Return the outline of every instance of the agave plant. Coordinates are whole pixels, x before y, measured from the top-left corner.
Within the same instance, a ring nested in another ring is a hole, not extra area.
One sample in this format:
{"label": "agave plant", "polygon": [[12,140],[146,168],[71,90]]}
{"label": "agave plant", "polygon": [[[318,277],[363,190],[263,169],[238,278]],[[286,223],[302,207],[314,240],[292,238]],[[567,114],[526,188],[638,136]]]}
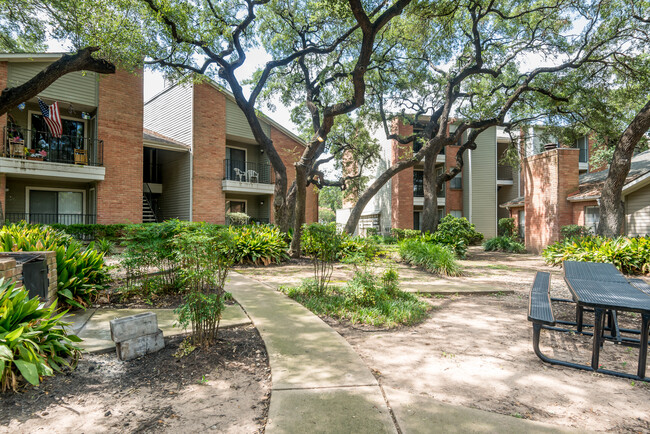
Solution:
{"label": "agave plant", "polygon": [[15,285],[0,279],[0,387],[3,392],[9,389],[16,390],[22,378],[33,385],[38,385],[42,377],[49,376],[66,368],[74,368],[81,350],[74,344],[82,340],[76,336],[67,334],[64,328],[68,324],[60,320],[66,312],[56,313],[56,302],[47,307],[40,303],[38,297],[29,298],[27,289],[21,287],[16,289]]}

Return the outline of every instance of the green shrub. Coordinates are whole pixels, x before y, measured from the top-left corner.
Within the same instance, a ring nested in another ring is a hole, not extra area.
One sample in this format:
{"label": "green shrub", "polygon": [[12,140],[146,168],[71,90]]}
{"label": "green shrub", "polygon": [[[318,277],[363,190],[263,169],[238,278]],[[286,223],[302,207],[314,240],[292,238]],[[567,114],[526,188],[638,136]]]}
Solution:
{"label": "green shrub", "polygon": [[338,259],[345,240],[345,235],[338,230],[335,223],[324,224],[313,223],[303,226],[303,232],[301,238],[303,253],[312,258],[314,277],[318,291],[323,292],[329,284],[333,269],[333,263]]}
{"label": "green shrub", "polygon": [[399,248],[400,255],[405,262],[421,267],[430,272],[442,275],[453,276],[457,276],[461,275],[461,270],[456,260],[454,253],[449,247],[429,242],[423,239],[408,239],[401,242]]}
{"label": "green shrub", "polygon": [[420,236],[421,232],[417,230],[409,229],[391,228],[391,236],[395,238],[398,241],[411,238],[416,238]]}
{"label": "green shrub", "polygon": [[90,240],[102,238],[112,240],[117,240],[123,236],[125,229],[130,225],[122,224],[111,224],[107,225],[97,224],[73,224],[71,225],[55,224],[48,225],[54,229],[55,229],[66,233],[80,240]]}
{"label": "green shrub", "polygon": [[21,223],[4,226],[0,230],[0,251],[56,251],[58,284],[57,292],[61,302],[75,307],[84,308],[90,304],[96,298],[98,290],[104,287],[109,279],[107,268],[104,264],[104,254],[96,251],[93,242],[84,250],[79,242],[69,235],[53,229],[47,226],[34,226]]}
{"label": "green shrub", "polygon": [[336,212],[328,208],[324,208],[320,207],[318,213],[318,217],[319,223],[324,224],[331,223],[336,221]]}
{"label": "green shrub", "polygon": [[366,228],[366,236],[371,237],[373,237],[378,235],[378,229],[374,227],[370,227]]}
{"label": "green shrub", "polygon": [[113,242],[106,238],[101,238],[96,240],[95,245],[95,249],[101,253],[105,255],[110,255],[114,252],[115,246]]}
{"label": "green shrub", "polygon": [[234,263],[247,263],[268,265],[272,263],[279,263],[288,259],[287,248],[287,243],[284,236],[277,227],[266,225],[250,225],[244,226],[232,227],[229,229],[234,241],[233,258]]}
{"label": "green shrub", "polygon": [[552,265],[560,265],[564,260],[612,263],[622,272],[626,274],[645,274],[650,272],[650,237],[642,237],[630,238],[626,237],[610,238],[594,236],[587,236],[580,238],[567,238],[549,246],[541,253],[546,262]]}
{"label": "green shrub", "polygon": [[565,239],[568,238],[576,238],[584,237],[590,235],[590,229],[585,226],[574,224],[571,225],[566,225],[561,228],[561,238]]}
{"label": "green shrub", "polygon": [[28,299],[28,292],[24,287],[16,288],[15,285],[0,279],[0,384],[3,392],[9,389],[17,390],[20,375],[31,384],[37,386],[42,376],[52,376],[55,371],[60,372],[65,368],[73,368],[81,350],[73,344],[82,341],[77,337],[66,333],[63,327],[66,323],[62,322],[61,318],[66,312],[55,314],[56,302],[47,308],[42,306],[38,297]]}
{"label": "green shrub", "polygon": [[229,223],[230,225],[237,226],[245,225],[249,223],[250,218],[251,217],[244,213],[237,212],[235,213],[226,213],[226,219]]}
{"label": "green shrub", "polygon": [[[337,229],[336,225],[332,223],[325,225],[318,223],[313,223],[304,227],[311,227],[315,229],[323,226],[323,230],[332,237],[336,234],[335,246],[337,250],[334,261],[341,261],[351,256],[356,257],[362,256],[368,260],[373,259],[375,255],[379,250],[379,246],[374,237],[362,237],[358,236],[354,237]],[[301,249],[304,255],[311,257],[319,254],[317,250],[321,246],[330,249],[325,245],[326,241],[314,243],[309,238],[309,236],[303,236]]]}
{"label": "green shrub", "polygon": [[507,236],[499,236],[487,240],[483,245],[485,251],[499,251],[511,253],[525,253],[525,246],[512,238]]}
{"label": "green shrub", "polygon": [[514,238],[516,235],[516,227],[514,222],[514,218],[502,218],[498,220],[498,235],[503,237],[507,237]]}
{"label": "green shrub", "polygon": [[483,235],[475,230],[475,225],[470,223],[466,218],[458,218],[449,214],[442,218],[436,231],[432,234],[424,234],[425,240],[431,243],[443,245],[452,249],[457,256],[461,258],[465,257],[468,245],[480,243],[483,239]]}

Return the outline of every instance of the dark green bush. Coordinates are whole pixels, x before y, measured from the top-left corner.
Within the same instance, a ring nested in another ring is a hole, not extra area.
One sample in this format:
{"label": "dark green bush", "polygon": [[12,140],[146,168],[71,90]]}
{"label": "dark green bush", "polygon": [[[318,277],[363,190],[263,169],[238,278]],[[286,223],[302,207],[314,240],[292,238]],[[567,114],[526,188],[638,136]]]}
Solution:
{"label": "dark green bush", "polygon": [[590,229],[585,226],[574,224],[571,225],[566,225],[561,228],[561,238],[565,239],[568,238],[576,238],[584,237],[590,235]]}
{"label": "dark green bush", "polygon": [[507,236],[499,236],[487,240],[483,245],[485,251],[499,251],[511,253],[525,253],[525,246],[512,238]]}
{"label": "dark green bush", "polygon": [[646,274],[650,272],[650,237],[642,237],[630,238],[626,237],[610,238],[594,236],[587,236],[580,238],[567,238],[549,246],[541,253],[546,262],[552,265],[560,265],[564,260],[612,263],[622,272],[626,274]]}
{"label": "dark green bush", "polygon": [[514,218],[501,218],[498,222],[498,235],[503,237],[507,237],[514,238],[516,235],[516,227],[514,222]]}
{"label": "dark green bush", "polygon": [[[335,242],[336,252],[336,261],[343,260],[350,256],[362,256],[368,259],[372,259],[379,250],[379,246],[374,237],[354,237],[337,229],[336,225],[332,223],[325,225],[318,223],[313,223],[309,225],[305,225],[305,228],[309,227],[312,230],[322,227],[324,231],[332,237],[336,236]],[[304,255],[311,257],[318,254],[317,249],[321,246],[330,248],[320,243],[315,244],[307,237],[303,236],[301,249]]]}
{"label": "dark green bush", "polygon": [[391,228],[391,236],[395,238],[398,241],[411,238],[416,238],[420,236],[421,232],[417,230],[409,229]]}
{"label": "dark green bush", "polygon": [[120,239],[124,234],[124,230],[130,225],[124,224],[111,224],[107,225],[95,224],[74,224],[70,225],[56,224],[51,224],[50,227],[64,232],[80,240],[89,240],[101,238],[112,240]]}
{"label": "dark green bush", "polygon": [[437,274],[451,276],[457,276],[461,275],[461,269],[456,260],[454,252],[447,246],[432,243],[421,238],[419,239],[408,239],[401,242],[399,248],[400,255],[405,262],[421,267],[430,272]]}
{"label": "dark green bush", "polygon": [[98,290],[103,288],[109,279],[108,272],[104,264],[104,254],[95,250],[93,242],[84,250],[81,244],[71,236],[47,226],[37,226],[21,223],[4,226],[0,230],[0,251],[56,251],[58,285],[57,292],[61,302],[77,307],[84,308],[90,304],[96,297]]}
{"label": "dark green bush", "polygon": [[248,225],[246,226],[231,227],[229,230],[233,236],[234,243],[233,256],[234,263],[247,263],[268,265],[272,263],[279,263],[288,259],[287,249],[288,247],[284,236],[277,227],[266,225]]}
{"label": "dark green bush", "polygon": [[20,383],[20,377],[35,386],[39,385],[41,377],[54,375],[54,371],[60,372],[65,368],[73,368],[81,350],[73,344],[82,341],[76,336],[66,334],[64,327],[67,323],[62,322],[61,318],[66,312],[55,314],[56,302],[47,308],[42,305],[38,297],[29,299],[28,292],[24,287],[16,288],[15,285],[0,279],[0,385],[3,392],[9,389],[16,390]]}
{"label": "dark green bush", "polygon": [[312,258],[314,275],[314,279],[317,291],[324,292],[329,284],[333,269],[333,263],[339,259],[340,255],[346,236],[338,230],[335,223],[324,224],[316,223],[304,225],[301,240],[303,253]]}

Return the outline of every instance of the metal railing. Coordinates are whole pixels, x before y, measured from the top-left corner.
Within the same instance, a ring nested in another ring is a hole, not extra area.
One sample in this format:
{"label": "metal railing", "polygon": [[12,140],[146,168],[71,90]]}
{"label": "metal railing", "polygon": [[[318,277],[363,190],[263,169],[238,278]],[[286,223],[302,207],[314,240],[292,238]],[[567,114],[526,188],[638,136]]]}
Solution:
{"label": "metal railing", "polygon": [[[246,224],[270,224],[270,220],[269,218],[249,217],[248,223]],[[234,224],[231,221],[230,217],[226,216],[225,223],[227,225],[229,225]]]}
{"label": "metal railing", "polygon": [[[15,126],[3,127],[3,138],[0,151],[2,156],[32,160],[70,164],[80,164],[94,166],[103,166],[103,141],[95,139],[76,136],[63,135],[59,138],[54,137],[50,132],[38,131]],[[75,157],[75,150],[85,150],[85,158]],[[21,152],[21,147],[28,150]]]}
{"label": "metal railing", "polygon": [[506,165],[498,165],[497,168],[497,179],[500,180],[513,180],[513,171],[512,166]]}
{"label": "metal railing", "polygon": [[14,224],[23,221],[32,224],[62,224],[66,225],[77,224],[96,224],[96,214],[68,214],[46,213],[5,213],[4,220]]}
{"label": "metal railing", "polygon": [[[414,197],[424,197],[424,194],[423,183],[414,183],[414,194],[413,192]],[[444,185],[438,189],[436,197],[440,198],[444,198],[446,194],[445,192],[446,190]]]}
{"label": "metal railing", "polygon": [[229,180],[252,183],[274,184],[274,173],[270,164],[249,162],[238,160],[224,159],[224,179]]}

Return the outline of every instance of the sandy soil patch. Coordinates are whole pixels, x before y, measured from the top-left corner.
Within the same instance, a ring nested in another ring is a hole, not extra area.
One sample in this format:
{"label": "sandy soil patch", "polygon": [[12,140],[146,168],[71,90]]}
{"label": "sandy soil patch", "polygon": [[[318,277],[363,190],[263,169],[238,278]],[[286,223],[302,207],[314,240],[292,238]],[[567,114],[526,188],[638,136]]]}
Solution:
{"label": "sandy soil patch", "polygon": [[119,362],[114,353],[101,355],[85,355],[74,372],[46,379],[38,388],[27,388],[21,393],[4,394],[0,403],[0,432],[23,433],[45,432],[56,433],[82,432],[89,433],[203,432],[207,431],[241,433],[262,432],[266,423],[271,383],[267,356],[263,341],[253,326],[222,330],[217,345],[204,349],[199,349],[180,359],[173,357],[183,336],[166,339],[166,348],[157,353],[127,362]]}

